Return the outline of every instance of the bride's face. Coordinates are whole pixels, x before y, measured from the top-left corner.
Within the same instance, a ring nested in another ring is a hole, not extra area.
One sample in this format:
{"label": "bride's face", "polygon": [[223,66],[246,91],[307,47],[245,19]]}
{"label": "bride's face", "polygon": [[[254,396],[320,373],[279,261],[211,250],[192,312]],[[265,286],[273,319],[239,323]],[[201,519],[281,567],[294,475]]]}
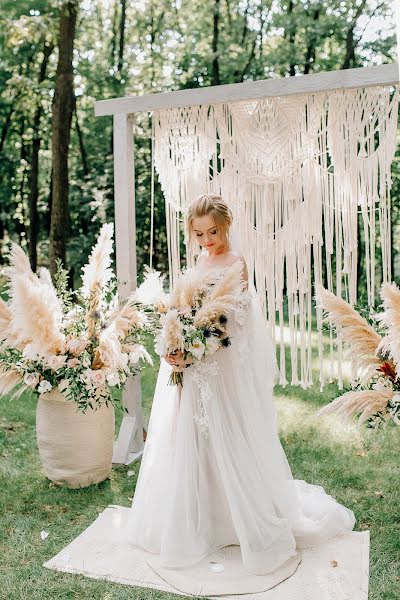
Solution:
{"label": "bride's face", "polygon": [[224,233],[220,231],[213,218],[211,215],[206,215],[193,218],[192,223],[193,234],[200,246],[207,248],[209,254],[218,254],[226,245],[226,239]]}

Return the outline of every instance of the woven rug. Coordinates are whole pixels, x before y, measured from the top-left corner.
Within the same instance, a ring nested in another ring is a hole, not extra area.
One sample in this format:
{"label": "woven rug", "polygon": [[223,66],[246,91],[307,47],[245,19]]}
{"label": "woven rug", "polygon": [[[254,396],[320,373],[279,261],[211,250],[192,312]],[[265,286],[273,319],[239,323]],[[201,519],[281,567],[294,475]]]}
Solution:
{"label": "woven rug", "polygon": [[224,595],[224,600],[368,600],[369,559],[369,532],[354,532],[334,538],[315,549],[302,549],[301,558],[296,557],[287,565],[288,573],[285,579],[273,587],[273,582],[269,581],[268,590],[249,594],[240,592],[251,581],[262,588],[263,582],[259,583],[264,576],[252,576],[241,569],[239,548],[235,545],[222,548],[191,569],[176,571],[164,570],[157,565],[157,557],[118,540],[117,533],[129,508],[110,504],[90,526],[55,556],[43,565],[47,568],[138,587],[155,589],[180,595],[214,597],[222,594],[223,585],[220,581],[226,581],[231,591],[233,581],[235,592]]}

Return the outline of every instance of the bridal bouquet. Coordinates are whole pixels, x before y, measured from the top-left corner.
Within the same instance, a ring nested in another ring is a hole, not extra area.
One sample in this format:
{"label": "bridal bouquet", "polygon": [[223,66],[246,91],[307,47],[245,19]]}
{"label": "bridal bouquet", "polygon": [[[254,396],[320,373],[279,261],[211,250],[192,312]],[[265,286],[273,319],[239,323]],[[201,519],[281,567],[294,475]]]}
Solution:
{"label": "bridal bouquet", "polygon": [[[137,290],[136,299],[146,305],[153,307],[153,319],[155,338],[155,351],[161,356],[182,352],[184,360],[194,364],[205,357],[212,356],[220,347],[228,347],[231,343],[227,330],[229,315],[240,308],[244,285],[241,261],[237,261],[218,274],[212,272],[200,274],[194,269],[189,269],[180,276],[171,294],[166,294],[163,289],[163,279],[158,272],[146,270],[144,283]],[[169,384],[183,384],[183,369],[176,369],[171,372]]]}
{"label": "bridal bouquet", "polygon": [[142,344],[141,339],[148,326],[147,316],[131,294],[124,303],[118,301],[116,280],[111,267],[113,224],[105,224],[102,228],[87,265],[83,267],[82,287],[76,292],[69,291],[67,284],[67,271],[63,269],[59,260],[54,285],[47,269],[42,266],[36,275],[31,269],[28,258],[19,245],[12,244],[10,256],[10,266],[4,270],[9,281],[7,301],[0,299],[0,396],[13,392],[13,397],[17,397],[27,389],[42,394],[56,388],[68,399],[75,401],[82,411],[110,401],[113,405],[112,387],[123,387],[128,376],[134,376],[140,369],[139,358],[151,363],[151,358]]}
{"label": "bridal bouquet", "polygon": [[376,314],[370,322],[345,301],[318,285],[316,292],[316,297],[325,312],[325,317],[335,328],[338,334],[350,351],[353,363],[358,372],[357,376],[352,382],[352,389],[340,396],[318,411],[318,416],[334,412],[346,415],[360,414],[360,422],[367,421],[369,426],[378,426],[392,420],[396,425],[400,425],[400,289],[394,284],[385,283],[380,292],[383,310],[380,314]]}

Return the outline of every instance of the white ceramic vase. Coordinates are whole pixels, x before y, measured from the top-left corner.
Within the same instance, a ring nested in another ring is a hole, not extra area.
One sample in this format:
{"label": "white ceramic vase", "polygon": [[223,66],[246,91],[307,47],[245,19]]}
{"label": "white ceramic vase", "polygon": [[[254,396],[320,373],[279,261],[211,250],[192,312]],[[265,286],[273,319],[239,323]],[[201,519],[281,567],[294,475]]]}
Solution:
{"label": "white ceramic vase", "polygon": [[78,409],[78,405],[74,402],[68,400],[54,387],[51,391],[40,395],[38,399],[36,418],[37,443],[42,464],[46,476],[56,484],[70,488],[82,488],[105,480],[111,473],[115,422],[114,407],[103,405],[95,410],[88,408],[85,415]]}

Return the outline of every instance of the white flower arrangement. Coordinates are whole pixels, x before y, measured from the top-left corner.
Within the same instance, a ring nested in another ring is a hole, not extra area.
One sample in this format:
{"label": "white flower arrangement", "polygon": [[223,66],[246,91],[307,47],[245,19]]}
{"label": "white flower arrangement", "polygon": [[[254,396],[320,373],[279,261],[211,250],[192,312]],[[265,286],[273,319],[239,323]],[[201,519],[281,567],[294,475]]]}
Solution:
{"label": "white flower arrangement", "polygon": [[8,280],[8,301],[0,300],[0,395],[20,396],[27,389],[43,395],[56,388],[68,399],[76,402],[80,409],[94,408],[101,404],[116,403],[111,388],[122,388],[128,376],[135,376],[142,367],[140,361],[152,363],[151,357],[141,342],[143,335],[149,328],[148,318],[144,309],[135,298],[135,291],[123,302],[118,301],[117,282],[111,267],[113,224],[104,224],[101,230],[88,262],[83,268],[82,287],[76,292],[69,291],[67,284],[67,272],[59,262],[54,285],[48,270],[42,266],[37,274],[32,272],[28,259],[21,247],[13,242],[10,254],[10,266],[4,270]]}

